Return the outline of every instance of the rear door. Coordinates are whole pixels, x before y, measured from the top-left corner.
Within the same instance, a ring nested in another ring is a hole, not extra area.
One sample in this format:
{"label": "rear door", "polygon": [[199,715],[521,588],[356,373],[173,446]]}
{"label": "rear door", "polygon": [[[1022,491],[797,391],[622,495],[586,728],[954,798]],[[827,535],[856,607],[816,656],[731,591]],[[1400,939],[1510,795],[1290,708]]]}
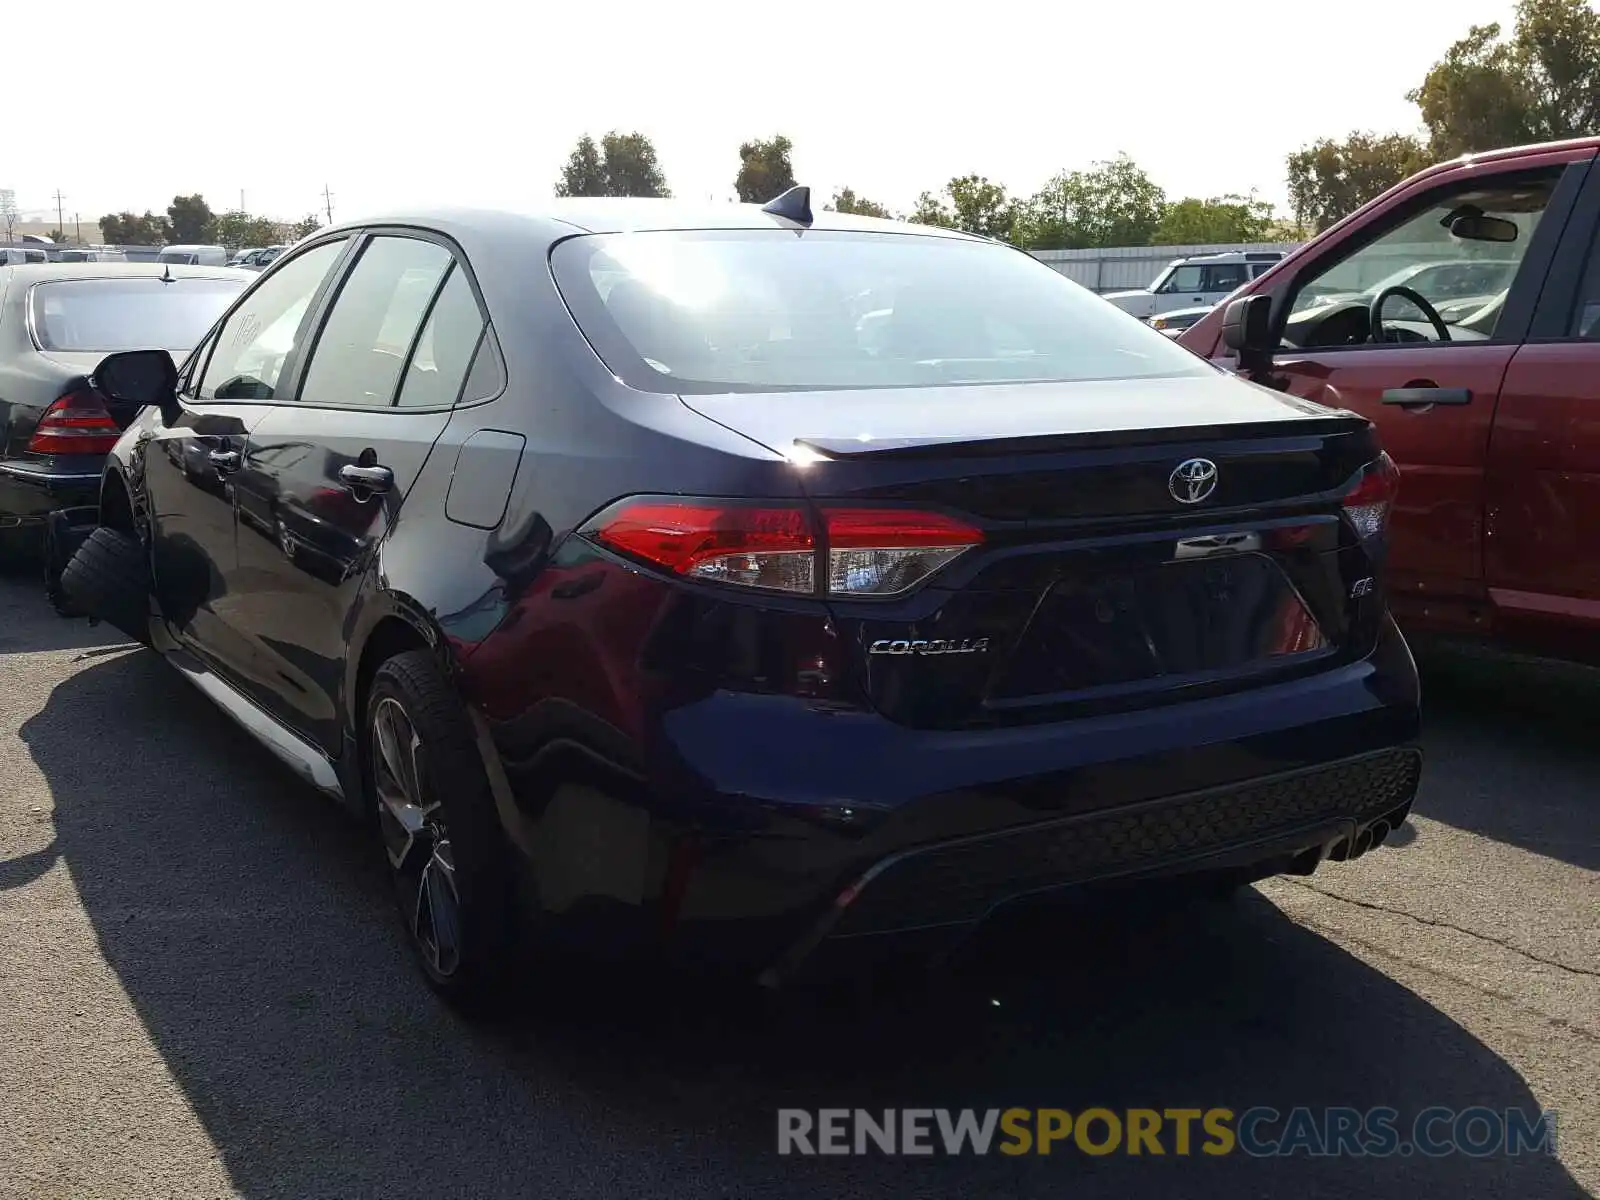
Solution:
{"label": "rear door", "polygon": [[403,500],[447,424],[486,324],[467,269],[448,242],[414,230],[367,234],[350,268],[324,307],[310,356],[296,368],[288,398],[251,431],[237,488],[240,517],[240,576],[255,615],[248,634],[257,667],[253,694],[259,703],[330,752],[338,750],[347,624],[370,556],[399,517]]}
{"label": "rear door", "polygon": [[[1323,404],[1353,411],[1377,423],[1384,447],[1400,466],[1403,483],[1391,533],[1390,575],[1394,608],[1401,617],[1436,630],[1481,631],[1488,619],[1483,552],[1486,460],[1503,378],[1528,328],[1533,309],[1593,151],[1545,154],[1497,171],[1468,168],[1419,181],[1411,192],[1278,284],[1281,340],[1273,368],[1276,386]],[[1511,284],[1479,306],[1462,309],[1444,294],[1427,295],[1428,281],[1448,279],[1449,272],[1421,272],[1417,291],[1440,316],[1443,331],[1406,295],[1396,294],[1384,303],[1376,342],[1369,327],[1374,285],[1420,264],[1472,264],[1481,260],[1512,261]],[[1450,232],[1453,217],[1474,208],[1515,225],[1515,241],[1466,241]]]}
{"label": "rear door", "polygon": [[1490,448],[1486,504],[1486,574],[1499,632],[1534,648],[1568,657],[1600,661],[1600,174],[1591,173],[1571,220],[1534,317],[1527,343],[1518,350],[1506,375]]}

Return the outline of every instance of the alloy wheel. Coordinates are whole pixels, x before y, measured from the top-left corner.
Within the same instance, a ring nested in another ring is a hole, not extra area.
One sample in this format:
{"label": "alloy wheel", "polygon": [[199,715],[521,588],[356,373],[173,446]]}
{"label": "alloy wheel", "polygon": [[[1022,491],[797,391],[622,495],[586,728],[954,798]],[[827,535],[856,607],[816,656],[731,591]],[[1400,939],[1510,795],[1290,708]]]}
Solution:
{"label": "alloy wheel", "polygon": [[371,716],[373,781],[377,795],[380,831],[389,862],[401,887],[409,930],[430,969],[441,979],[453,975],[460,966],[462,915],[454,854],[441,806],[429,794],[425,747],[402,703],[387,695],[378,701]]}

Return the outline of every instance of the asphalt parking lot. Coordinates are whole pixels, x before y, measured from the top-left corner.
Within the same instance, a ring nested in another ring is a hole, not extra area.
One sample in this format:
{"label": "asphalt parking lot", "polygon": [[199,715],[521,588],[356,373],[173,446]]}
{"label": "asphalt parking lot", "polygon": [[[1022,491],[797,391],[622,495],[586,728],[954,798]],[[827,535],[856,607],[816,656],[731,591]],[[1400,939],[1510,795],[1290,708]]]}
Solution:
{"label": "asphalt parking lot", "polygon": [[[515,1018],[477,1029],[448,1016],[414,976],[378,869],[362,838],[149,653],[49,613],[31,578],[0,578],[0,1158],[0,1193],[8,1197],[812,1196],[1567,1197],[1600,1187],[1600,685],[1449,664],[1428,673],[1428,765],[1416,822],[1399,843],[1307,881],[1274,880],[1230,904],[1151,912],[1091,911],[1021,926],[936,986],[765,1012],[676,987],[650,992],[603,979],[552,978]],[[774,1120],[778,1107],[1188,1106],[1547,1108],[1559,1112],[1557,1157],[1222,1158],[778,1158]]]}

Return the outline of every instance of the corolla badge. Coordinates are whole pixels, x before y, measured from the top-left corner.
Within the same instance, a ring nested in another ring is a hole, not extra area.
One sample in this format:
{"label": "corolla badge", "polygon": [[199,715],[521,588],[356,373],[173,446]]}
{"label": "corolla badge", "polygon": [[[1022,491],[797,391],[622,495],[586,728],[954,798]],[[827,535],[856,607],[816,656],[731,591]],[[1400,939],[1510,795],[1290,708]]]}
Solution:
{"label": "corolla badge", "polygon": [[1196,504],[1210,497],[1215,490],[1218,482],[1218,468],[1212,460],[1201,458],[1190,458],[1179,464],[1169,476],[1169,491],[1175,500],[1182,504]]}
{"label": "corolla badge", "polygon": [[867,652],[872,655],[941,655],[986,653],[989,647],[989,638],[971,639],[880,639],[871,643]]}

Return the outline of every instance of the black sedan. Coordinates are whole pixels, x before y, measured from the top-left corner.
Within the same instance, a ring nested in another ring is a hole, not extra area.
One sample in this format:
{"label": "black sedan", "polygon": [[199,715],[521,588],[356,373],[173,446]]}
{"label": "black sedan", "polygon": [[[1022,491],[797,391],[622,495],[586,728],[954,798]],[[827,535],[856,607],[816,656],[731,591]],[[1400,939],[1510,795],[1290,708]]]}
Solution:
{"label": "black sedan", "polygon": [[165,353],[110,356],[95,379],[119,403],[147,405],[109,459],[98,521],[63,577],[78,601],[149,645],[314,785],[374,820],[413,943],[431,985],[462,1003],[496,997],[519,944],[567,937],[584,946],[730,962],[770,984],[907,942],[950,944],[1002,906],[1097,884],[1182,875],[1225,887],[1364,853],[1406,817],[1419,779],[1417,676],[1383,597],[1384,544],[1398,480],[1367,422],[1237,381],[1018,251],[951,231],[818,212],[800,188],[764,207],[580,200],[539,214],[425,210],[321,231],[272,264],[176,372]]}
{"label": "black sedan", "polygon": [[188,352],[254,276],[245,272],[99,263],[63,263],[0,268],[0,552],[16,553],[35,548],[45,517],[51,510],[96,500],[104,457],[138,408],[109,398],[90,387],[87,374],[111,351],[155,346],[181,356]]}

